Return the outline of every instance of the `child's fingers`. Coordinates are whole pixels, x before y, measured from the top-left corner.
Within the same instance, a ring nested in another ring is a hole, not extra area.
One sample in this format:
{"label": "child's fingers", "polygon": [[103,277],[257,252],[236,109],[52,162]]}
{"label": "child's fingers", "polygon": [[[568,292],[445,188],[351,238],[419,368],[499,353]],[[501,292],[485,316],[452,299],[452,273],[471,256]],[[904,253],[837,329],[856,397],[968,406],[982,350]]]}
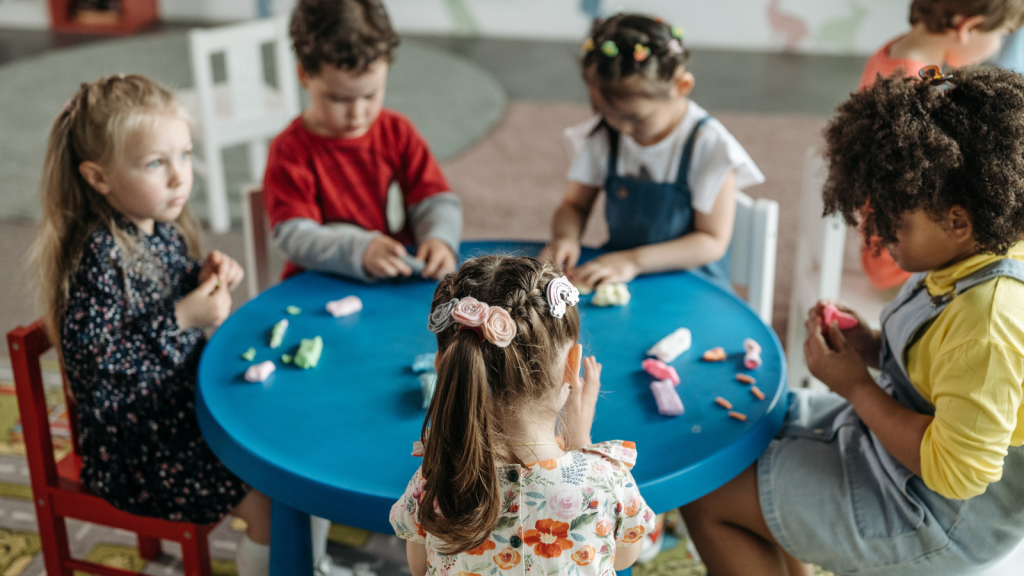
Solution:
{"label": "child's fingers", "polygon": [[202,282],[197,288],[201,294],[208,296],[212,294],[219,287],[221,280],[217,274],[212,274]]}
{"label": "child's fingers", "polygon": [[[400,257],[390,256],[387,259],[396,272],[393,276],[399,275],[408,277],[412,275],[412,268],[407,264]],[[404,247],[399,246],[404,254]]]}
{"label": "child's fingers", "polygon": [[829,326],[829,340],[836,351],[841,352],[845,351],[849,346],[845,336],[840,328],[839,330],[838,321],[833,321]]}

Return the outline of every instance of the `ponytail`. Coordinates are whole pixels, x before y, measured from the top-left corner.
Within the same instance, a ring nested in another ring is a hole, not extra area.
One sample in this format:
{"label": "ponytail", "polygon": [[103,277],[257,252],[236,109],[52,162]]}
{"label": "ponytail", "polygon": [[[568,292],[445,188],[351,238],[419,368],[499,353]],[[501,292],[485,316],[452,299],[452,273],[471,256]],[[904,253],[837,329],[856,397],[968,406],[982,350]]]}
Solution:
{"label": "ponytail", "polygon": [[458,334],[442,356],[438,371],[437,387],[424,424],[422,436],[426,441],[422,471],[426,481],[419,520],[424,529],[447,543],[445,554],[456,554],[479,546],[497,523],[500,513],[500,490],[491,432],[493,420],[491,396],[487,380],[487,370],[481,348],[483,344],[475,333],[467,330]]}

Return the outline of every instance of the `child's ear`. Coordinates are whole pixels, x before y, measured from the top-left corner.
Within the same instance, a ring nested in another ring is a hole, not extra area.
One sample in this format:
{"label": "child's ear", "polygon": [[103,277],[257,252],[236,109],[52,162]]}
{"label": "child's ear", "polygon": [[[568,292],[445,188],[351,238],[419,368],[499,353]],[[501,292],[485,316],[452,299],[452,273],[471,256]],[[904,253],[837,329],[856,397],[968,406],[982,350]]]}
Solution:
{"label": "child's ear", "polygon": [[949,211],[947,215],[947,224],[951,237],[958,242],[973,241],[973,223],[969,212],[962,206],[958,205],[954,205]]}
{"label": "child's ear", "polygon": [[566,382],[573,388],[577,387],[579,382],[579,375],[582,363],[582,345],[577,344],[570,348],[567,355],[564,376],[564,382]]}
{"label": "child's ear", "polygon": [[952,21],[953,29],[956,33],[957,39],[960,43],[965,43],[969,41],[971,32],[981,31],[978,28],[984,23],[985,19],[983,14],[967,17],[960,15],[955,16]]}
{"label": "child's ear", "polygon": [[91,161],[84,161],[79,166],[79,171],[82,176],[90,185],[94,189],[101,194],[105,195],[110,192],[110,188],[108,180],[104,170],[98,163]]}
{"label": "child's ear", "polygon": [[308,90],[308,83],[310,75],[306,70],[301,63],[296,63],[297,70],[297,74],[300,85],[304,88]]}
{"label": "child's ear", "polygon": [[672,84],[671,95],[676,98],[683,97],[687,97],[693,90],[695,83],[695,77],[681,66],[676,72],[672,80]]}

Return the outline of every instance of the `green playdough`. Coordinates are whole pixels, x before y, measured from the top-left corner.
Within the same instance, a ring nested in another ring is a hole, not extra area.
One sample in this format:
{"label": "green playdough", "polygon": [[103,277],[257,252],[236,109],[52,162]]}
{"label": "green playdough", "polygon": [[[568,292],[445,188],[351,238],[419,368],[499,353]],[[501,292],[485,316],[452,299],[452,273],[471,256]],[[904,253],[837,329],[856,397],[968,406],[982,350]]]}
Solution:
{"label": "green playdough", "polygon": [[271,348],[276,348],[281,345],[288,326],[288,319],[283,319],[273,326],[269,344]]}
{"label": "green playdough", "polygon": [[317,336],[311,339],[302,339],[298,350],[294,357],[294,365],[305,370],[316,366],[321,356],[323,348],[323,342],[321,336]]}
{"label": "green playdough", "polygon": [[296,306],[289,306],[286,308],[286,312],[291,315],[297,315],[301,313],[301,308],[300,308]]}
{"label": "green playdough", "polygon": [[255,348],[251,347],[245,352],[241,356],[244,360],[251,361],[255,358],[256,354]]}
{"label": "green playdough", "polygon": [[282,363],[287,364],[291,364],[293,360],[293,356],[289,354],[282,354],[281,359]]}

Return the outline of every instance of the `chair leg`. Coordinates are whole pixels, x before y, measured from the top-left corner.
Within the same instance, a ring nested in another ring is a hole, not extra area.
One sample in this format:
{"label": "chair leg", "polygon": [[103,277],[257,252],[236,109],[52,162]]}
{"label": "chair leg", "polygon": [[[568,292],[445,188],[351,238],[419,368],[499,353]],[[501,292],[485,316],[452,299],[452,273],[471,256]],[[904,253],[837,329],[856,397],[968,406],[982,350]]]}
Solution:
{"label": "chair leg", "polygon": [[37,505],[36,509],[39,534],[46,573],[52,576],[73,576],[73,570],[63,566],[63,560],[71,558],[68,543],[66,525],[64,519],[50,514],[49,510]]}
{"label": "chair leg", "polygon": [[139,534],[137,536],[139,556],[146,560],[157,560],[162,554],[160,539],[146,536]]}
{"label": "chair leg", "polygon": [[212,576],[212,569],[209,551],[208,538],[207,534],[191,532],[181,543],[182,552],[183,572],[185,576]]}

